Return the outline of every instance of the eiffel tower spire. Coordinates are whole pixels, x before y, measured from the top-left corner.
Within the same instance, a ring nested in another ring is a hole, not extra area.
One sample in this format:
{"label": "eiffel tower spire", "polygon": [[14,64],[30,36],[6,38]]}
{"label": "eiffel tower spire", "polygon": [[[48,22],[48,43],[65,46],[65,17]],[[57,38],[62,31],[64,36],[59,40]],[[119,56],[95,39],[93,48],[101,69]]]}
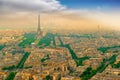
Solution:
{"label": "eiffel tower spire", "polygon": [[40,15],[38,15],[38,26],[37,33],[41,32],[40,25]]}
{"label": "eiffel tower spire", "polygon": [[37,34],[37,38],[39,38],[43,35],[42,34],[40,26],[40,15],[38,15],[38,23]]}

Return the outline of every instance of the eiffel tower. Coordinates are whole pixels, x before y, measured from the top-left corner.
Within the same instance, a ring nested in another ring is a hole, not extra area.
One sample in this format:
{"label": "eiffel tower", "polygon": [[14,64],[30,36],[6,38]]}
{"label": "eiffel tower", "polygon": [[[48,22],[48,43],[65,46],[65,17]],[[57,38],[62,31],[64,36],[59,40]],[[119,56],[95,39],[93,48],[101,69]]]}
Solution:
{"label": "eiffel tower", "polygon": [[40,26],[40,15],[38,15],[38,22],[37,35],[37,39],[41,38],[42,36],[42,34]]}

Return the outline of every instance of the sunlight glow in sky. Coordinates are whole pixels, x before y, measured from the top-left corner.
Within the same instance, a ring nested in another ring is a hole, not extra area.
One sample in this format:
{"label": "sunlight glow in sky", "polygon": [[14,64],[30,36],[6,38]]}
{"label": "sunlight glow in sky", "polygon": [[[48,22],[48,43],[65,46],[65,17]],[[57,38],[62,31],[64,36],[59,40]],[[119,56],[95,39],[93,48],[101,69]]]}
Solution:
{"label": "sunlight glow in sky", "polygon": [[[107,25],[112,27],[119,28],[120,28],[120,22],[119,24],[120,18],[120,0],[0,0],[0,26],[7,22],[8,19],[9,21],[9,18],[13,18],[13,16],[17,18],[17,17],[21,16],[25,17],[25,15],[33,15],[31,14],[38,15],[39,13],[46,14],[57,14],[62,16],[60,17],[65,18],[62,15],[65,14],[63,15],[80,16],[87,18],[86,17],[93,20],[98,21],[99,23]],[[8,25],[7,24],[4,26],[11,26],[10,24]],[[81,24],[76,23],[79,25]],[[82,19],[80,18],[79,18],[80,20]],[[69,17],[68,19],[70,19]],[[56,20],[58,20],[57,18]]]}

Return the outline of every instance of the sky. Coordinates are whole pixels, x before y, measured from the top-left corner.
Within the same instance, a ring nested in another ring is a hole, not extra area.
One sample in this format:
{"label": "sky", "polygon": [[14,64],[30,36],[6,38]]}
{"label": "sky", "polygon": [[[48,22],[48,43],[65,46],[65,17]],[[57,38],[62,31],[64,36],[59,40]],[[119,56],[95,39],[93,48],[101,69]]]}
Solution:
{"label": "sky", "polygon": [[120,6],[120,4],[119,6],[120,2],[119,4],[120,0],[60,0],[61,3],[65,5],[67,5],[67,7],[76,9],[76,8],[80,9],[78,8],[86,8],[93,9],[98,6],[104,7],[104,8],[108,9],[109,8],[116,7]]}
{"label": "sky", "polygon": [[[31,26],[36,28],[37,20],[36,18],[38,14],[41,14],[41,18],[43,25],[50,26],[52,27],[51,24],[57,27],[58,28],[57,26],[62,25],[59,27],[63,27],[68,26],[68,27],[69,28],[73,27],[74,28],[80,28],[81,30],[81,26],[85,26],[86,28],[84,29],[92,29],[96,27],[94,26],[100,25],[105,27],[110,28],[120,29],[120,0],[0,0],[0,28],[2,27],[11,28],[11,26],[14,27],[18,28]],[[51,18],[54,18],[54,20],[51,20]],[[70,22],[71,24],[71,25],[69,24]],[[60,24],[63,23],[65,24]],[[49,20],[48,18],[49,16]],[[95,27],[92,27],[93,26]]]}

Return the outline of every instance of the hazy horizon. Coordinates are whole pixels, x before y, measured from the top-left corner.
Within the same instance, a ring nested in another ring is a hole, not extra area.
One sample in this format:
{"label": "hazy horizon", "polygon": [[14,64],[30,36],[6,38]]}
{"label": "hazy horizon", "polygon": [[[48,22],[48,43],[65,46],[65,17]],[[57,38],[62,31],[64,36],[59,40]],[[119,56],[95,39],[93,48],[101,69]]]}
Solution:
{"label": "hazy horizon", "polygon": [[62,29],[60,30],[64,29],[83,30],[97,30],[98,26],[99,25],[101,29],[105,29],[120,30],[120,25],[119,21],[120,17],[119,7],[118,2],[120,1],[112,0],[105,0],[107,1],[101,0],[102,1],[96,0],[90,0],[92,1],[86,0],[73,0],[75,1],[69,0],[64,0],[66,1],[60,0],[33,0],[35,1],[29,0],[15,0],[17,1],[11,0],[12,1],[6,0],[1,0],[0,3],[0,8],[1,6],[0,13],[0,29],[24,29],[28,30],[31,29],[35,30],[37,27],[37,17],[39,13],[41,16],[41,27],[45,29]]}

